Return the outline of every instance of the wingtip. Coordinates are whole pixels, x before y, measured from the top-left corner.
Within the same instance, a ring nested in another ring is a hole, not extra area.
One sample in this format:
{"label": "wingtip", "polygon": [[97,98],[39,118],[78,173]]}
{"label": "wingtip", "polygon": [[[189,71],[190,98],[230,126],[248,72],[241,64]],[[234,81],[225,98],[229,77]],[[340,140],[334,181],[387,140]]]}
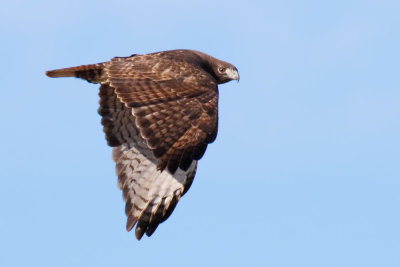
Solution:
{"label": "wingtip", "polygon": [[149,237],[154,233],[157,228],[159,224],[157,224],[153,226],[149,226],[146,232],[146,235]]}
{"label": "wingtip", "polygon": [[128,216],[127,222],[126,224],[126,228],[127,232],[130,232],[135,225],[137,221],[134,217],[135,216]]}
{"label": "wingtip", "polygon": [[137,226],[135,230],[135,235],[137,239],[137,240],[141,240],[141,239],[143,236],[145,232],[146,231],[139,226]]}

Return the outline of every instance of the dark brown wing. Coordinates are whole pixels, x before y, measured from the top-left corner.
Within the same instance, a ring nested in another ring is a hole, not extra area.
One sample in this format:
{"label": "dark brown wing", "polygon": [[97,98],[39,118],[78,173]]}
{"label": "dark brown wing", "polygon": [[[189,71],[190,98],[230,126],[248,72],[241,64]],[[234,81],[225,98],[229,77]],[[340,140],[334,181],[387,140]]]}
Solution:
{"label": "dark brown wing", "polygon": [[135,118],[132,114],[132,108],[126,107],[118,98],[114,93],[115,89],[103,83],[100,88],[100,104],[99,113],[102,117],[102,122],[106,136],[109,145],[113,147],[113,159],[116,163],[116,170],[118,177],[118,183],[119,187],[123,192],[123,198],[126,203],[125,212],[128,217],[126,227],[129,232],[136,224],[135,235],[140,240],[144,233],[150,236],[155,231],[159,224],[167,219],[174,209],[182,195],[184,195],[191,185],[195,174],[197,162],[195,160],[186,172],[179,168],[173,175],[166,171],[160,172],[157,168],[157,160],[141,136],[135,122]]}
{"label": "dark brown wing", "polygon": [[156,54],[140,56],[129,58],[119,58],[113,59],[107,69],[110,85],[114,88],[119,99],[129,107],[133,108],[133,112],[136,119],[136,124],[149,147],[160,161],[158,167],[162,170],[166,168],[173,174],[179,166],[183,171],[188,169],[193,160],[199,160],[203,155],[208,143],[214,141],[217,133],[218,115],[218,93],[217,84],[214,78],[200,68],[190,63],[183,61],[178,61],[168,58],[164,58]]}

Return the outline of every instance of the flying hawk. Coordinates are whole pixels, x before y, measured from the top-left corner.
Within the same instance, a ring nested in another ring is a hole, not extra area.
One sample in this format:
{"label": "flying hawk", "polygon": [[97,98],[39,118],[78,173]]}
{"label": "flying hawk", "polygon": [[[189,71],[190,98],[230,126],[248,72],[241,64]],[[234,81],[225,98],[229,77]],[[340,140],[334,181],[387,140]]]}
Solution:
{"label": "flying hawk", "polygon": [[127,217],[126,230],[130,231],[136,224],[135,235],[139,241],[145,233],[150,237],[158,226],[170,216],[181,196],[185,194],[191,185],[195,175],[198,160],[202,157],[208,144],[214,141],[217,135],[218,117],[218,85],[233,80],[239,80],[238,69],[233,65],[197,51],[189,50],[173,50],[141,55],[134,55],[127,57],[116,57],[107,62],[48,71],[45,74],[50,77],[77,77],[100,85],[100,97],[98,113],[102,116],[101,120],[108,144],[113,148],[113,158],[115,162],[119,188],[123,191],[123,198],[126,203],[125,210]]}

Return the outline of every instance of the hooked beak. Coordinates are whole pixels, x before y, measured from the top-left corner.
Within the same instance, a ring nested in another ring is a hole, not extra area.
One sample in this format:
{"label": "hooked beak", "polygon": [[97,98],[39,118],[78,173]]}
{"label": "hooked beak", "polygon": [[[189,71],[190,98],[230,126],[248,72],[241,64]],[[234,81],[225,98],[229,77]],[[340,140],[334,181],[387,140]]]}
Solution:
{"label": "hooked beak", "polygon": [[240,79],[240,76],[238,72],[237,68],[229,69],[231,68],[227,69],[227,73],[229,78],[233,80],[237,80],[238,83]]}
{"label": "hooked beak", "polygon": [[237,69],[235,69],[236,76],[235,80],[236,79],[238,83],[240,79],[240,77],[239,73]]}

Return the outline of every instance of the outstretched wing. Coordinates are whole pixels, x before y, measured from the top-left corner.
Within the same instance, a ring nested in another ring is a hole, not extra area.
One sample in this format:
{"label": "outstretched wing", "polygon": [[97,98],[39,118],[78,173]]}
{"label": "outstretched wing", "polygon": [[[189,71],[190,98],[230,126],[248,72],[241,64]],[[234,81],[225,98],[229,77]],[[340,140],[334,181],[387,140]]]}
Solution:
{"label": "outstretched wing", "polygon": [[129,232],[136,225],[135,235],[139,240],[145,232],[149,237],[154,232],[159,224],[168,218],[174,209],[181,196],[188,190],[193,180],[196,169],[197,161],[193,161],[187,170],[178,169],[173,175],[167,171],[160,171],[157,167],[160,161],[155,158],[152,152],[148,147],[146,142],[141,136],[135,122],[135,118],[132,113],[132,108],[126,107],[117,97],[115,93],[115,89],[104,83],[100,88],[100,107],[98,111],[102,118],[102,122],[106,136],[109,145],[113,147],[113,159],[116,163],[116,170],[118,177],[118,184],[123,193],[123,197],[126,203],[125,212],[128,217],[126,227]]}
{"label": "outstretched wing", "polygon": [[135,123],[144,139],[158,161],[158,169],[163,170],[167,168],[172,175],[179,168],[185,171],[191,166],[193,161],[201,158],[210,142],[214,141],[217,133],[218,115],[218,93],[217,84],[214,78],[202,69],[187,62],[164,58],[156,54],[127,58],[116,58],[112,60],[106,69],[110,86],[114,88],[117,96],[126,106],[132,108],[133,113],[136,118]]}

